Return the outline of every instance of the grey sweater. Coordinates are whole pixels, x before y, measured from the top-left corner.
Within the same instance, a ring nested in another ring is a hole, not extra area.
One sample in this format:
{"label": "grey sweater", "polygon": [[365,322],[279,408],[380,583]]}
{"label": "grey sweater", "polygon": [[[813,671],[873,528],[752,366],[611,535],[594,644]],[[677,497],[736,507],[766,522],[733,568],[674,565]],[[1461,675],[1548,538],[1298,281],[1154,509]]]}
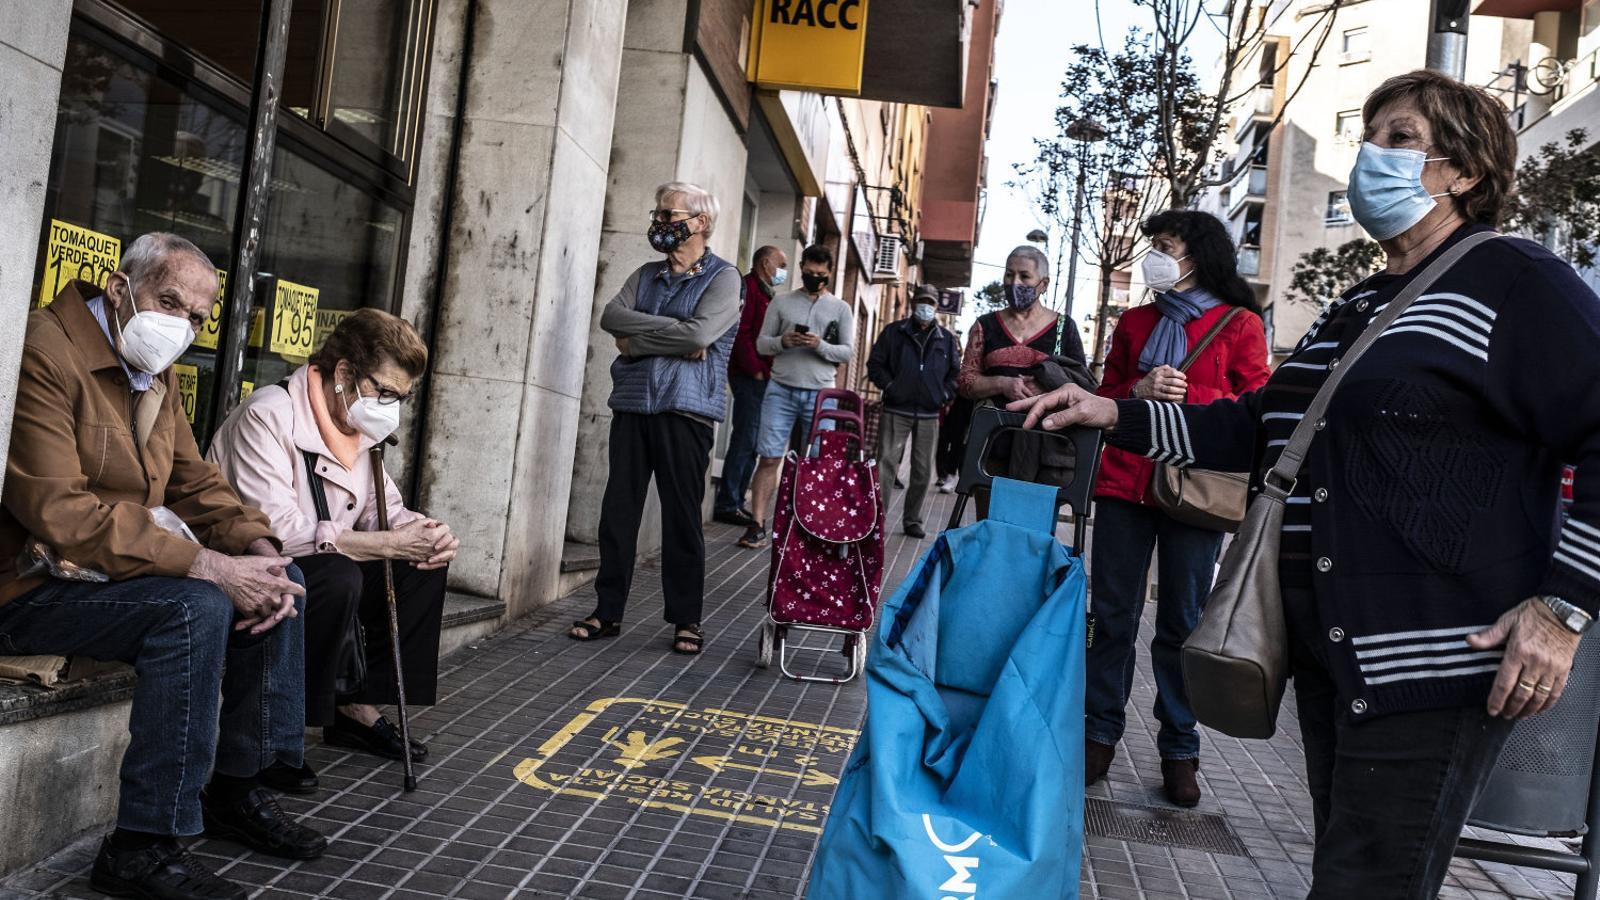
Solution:
{"label": "grey sweater", "polygon": [[[768,307],[756,345],[757,353],[773,357],[772,380],[787,387],[808,390],[833,387],[837,367],[849,361],[853,355],[854,321],[850,307],[831,293],[824,292],[815,301],[803,291],[793,291],[776,297]],[[837,343],[830,343],[825,340],[815,348],[782,346],[782,336],[793,331],[796,324],[806,324],[811,334],[825,338],[831,325],[837,325]]]}

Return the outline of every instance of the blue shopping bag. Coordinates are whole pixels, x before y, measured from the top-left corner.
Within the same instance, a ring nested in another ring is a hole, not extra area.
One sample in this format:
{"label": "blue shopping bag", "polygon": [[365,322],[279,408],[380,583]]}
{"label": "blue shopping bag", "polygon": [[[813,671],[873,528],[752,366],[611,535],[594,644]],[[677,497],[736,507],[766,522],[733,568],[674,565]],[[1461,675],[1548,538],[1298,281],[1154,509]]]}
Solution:
{"label": "blue shopping bag", "polygon": [[868,711],[866,726],[841,779],[821,840],[807,900],[1077,898],[1083,821],[1083,715],[1086,583],[1083,562],[1054,539],[1057,491],[1051,487],[994,479],[989,519],[942,534],[886,605],[867,662]]}

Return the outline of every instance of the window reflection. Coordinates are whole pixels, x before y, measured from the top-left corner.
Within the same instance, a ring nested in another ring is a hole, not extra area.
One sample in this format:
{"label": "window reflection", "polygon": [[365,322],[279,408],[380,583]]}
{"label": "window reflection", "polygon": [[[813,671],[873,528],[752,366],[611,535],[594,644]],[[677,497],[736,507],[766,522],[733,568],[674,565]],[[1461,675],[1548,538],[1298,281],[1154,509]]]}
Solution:
{"label": "window reflection", "polygon": [[[245,139],[243,122],[197,95],[76,33],[68,43],[36,273],[41,278],[36,303],[50,299],[72,278],[85,277],[102,286],[119,261],[121,248],[142,233],[169,230],[192,240],[222,269],[228,267]],[[198,436],[208,434],[221,304],[218,300],[211,324],[177,365],[184,403]],[[91,262],[63,247],[68,239],[101,247]]]}
{"label": "window reflection", "polygon": [[210,61],[240,81],[247,83],[253,78],[259,25],[262,14],[262,0],[119,0],[119,4],[161,33]]}
{"label": "window reflection", "polygon": [[282,144],[281,139],[275,157],[258,265],[251,338],[242,373],[245,390],[283,380],[322,344],[344,314],[364,306],[389,307],[395,282],[403,217],[398,209]]}

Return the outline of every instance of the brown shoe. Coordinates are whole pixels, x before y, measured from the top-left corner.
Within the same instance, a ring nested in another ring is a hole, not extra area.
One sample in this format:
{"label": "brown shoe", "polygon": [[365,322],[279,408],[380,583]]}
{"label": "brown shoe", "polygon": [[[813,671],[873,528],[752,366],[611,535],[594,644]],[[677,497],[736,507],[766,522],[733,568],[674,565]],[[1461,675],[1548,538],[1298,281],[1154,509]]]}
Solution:
{"label": "brown shoe", "polygon": [[1085,739],[1085,786],[1093,785],[1104,778],[1115,755],[1116,746]]}
{"label": "brown shoe", "polygon": [[1196,779],[1198,759],[1187,760],[1163,760],[1161,766],[1164,792],[1169,802],[1179,807],[1190,808],[1197,805],[1201,797],[1201,792]]}

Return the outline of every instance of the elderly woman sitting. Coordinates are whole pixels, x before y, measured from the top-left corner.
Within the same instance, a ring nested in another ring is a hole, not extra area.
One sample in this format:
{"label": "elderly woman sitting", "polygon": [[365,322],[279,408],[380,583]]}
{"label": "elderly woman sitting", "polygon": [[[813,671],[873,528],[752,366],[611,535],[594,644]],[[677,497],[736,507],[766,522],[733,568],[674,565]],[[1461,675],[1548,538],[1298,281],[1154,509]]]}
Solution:
{"label": "elderly woman sitting", "polygon": [[[374,705],[397,702],[396,675],[388,642],[387,604],[382,559],[411,563],[393,568],[407,701],[425,706],[435,702],[437,661],[447,566],[459,543],[446,525],[404,507],[400,493],[386,473],[374,472],[368,451],[396,430],[401,408],[427,365],[427,348],[409,323],[379,310],[361,309],[344,318],[320,350],[282,384],[259,389],[227,419],[208,453],[245,501],[261,509],[306,577],[306,724],[324,727],[324,741],[399,760],[404,749],[397,731]],[[306,768],[267,770],[262,783],[288,792],[307,793],[316,788],[316,774]],[[358,620],[367,636],[366,676],[359,685],[349,683],[350,647],[347,637]],[[390,529],[377,529],[375,477],[382,478]],[[413,740],[412,759],[424,758],[427,749]]]}

